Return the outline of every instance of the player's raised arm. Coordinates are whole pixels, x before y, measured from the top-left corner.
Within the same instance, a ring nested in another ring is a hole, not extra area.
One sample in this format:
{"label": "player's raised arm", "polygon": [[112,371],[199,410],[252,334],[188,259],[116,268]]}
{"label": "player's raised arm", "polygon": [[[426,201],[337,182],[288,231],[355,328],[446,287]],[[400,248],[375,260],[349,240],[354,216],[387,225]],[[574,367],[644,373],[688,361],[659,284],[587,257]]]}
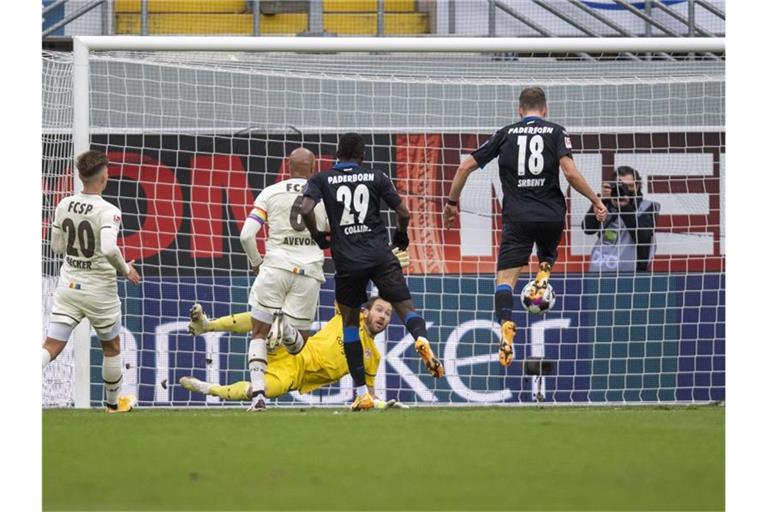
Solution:
{"label": "player's raised arm", "polygon": [[582,174],[578,171],[572,158],[568,155],[560,158],[559,162],[568,183],[578,192],[586,198],[592,203],[595,216],[598,222],[603,222],[607,215],[607,208],[591,188],[584,178]]}
{"label": "player's raised arm", "polygon": [[258,250],[255,238],[262,225],[257,221],[249,217],[246,220],[240,234],[240,242],[249,259],[250,265],[253,272],[257,272],[263,260],[261,255]]}
{"label": "player's raised arm", "polygon": [[409,247],[409,239],[407,230],[410,220],[410,212],[403,202],[394,209],[397,215],[398,225],[392,240],[394,246],[404,252]]}
{"label": "player's raised arm", "polygon": [[[395,188],[391,180],[383,172],[378,179],[378,185],[380,196],[388,206],[394,210],[397,215],[397,226],[392,241],[393,245],[401,251],[405,251],[409,245],[409,239],[407,230],[410,220],[410,212]],[[395,254],[400,259],[398,253]]]}
{"label": "player's raised arm", "polygon": [[261,255],[258,251],[255,237],[263,225],[267,220],[267,214],[265,208],[259,205],[261,194],[256,200],[254,207],[247,217],[240,234],[240,242],[249,259],[252,271],[257,272],[263,260]]}
{"label": "player's raised arm", "polygon": [[102,227],[100,234],[101,251],[108,261],[118,272],[122,274],[133,284],[139,284],[141,279],[140,276],[133,266],[133,261],[126,262],[117,244],[117,240],[119,232],[120,220],[119,215],[113,215],[112,218],[105,218],[109,215],[108,213],[102,221]]}
{"label": "player's raised arm", "polygon": [[443,212],[443,223],[444,227],[449,228],[452,226],[458,212],[458,202],[469,175],[477,169],[483,167],[495,158],[498,157],[507,137],[507,131],[503,128],[498,130],[495,134],[461,162],[454,178],[446,205]]}
{"label": "player's raised arm", "polygon": [[317,174],[308,180],[302,201],[300,211],[301,216],[305,226],[313,239],[322,250],[330,246],[326,233],[318,230],[317,221],[314,212],[315,207],[321,199],[321,192],[316,183]]}
{"label": "player's raised arm", "polygon": [[303,221],[312,238],[322,250],[330,246],[330,245],[325,232],[321,232],[318,230],[316,217],[315,218],[314,210],[316,203],[314,199],[304,196],[302,202],[300,213]]}
{"label": "player's raised arm", "polygon": [[453,181],[447,202],[444,208],[443,215],[443,223],[444,227],[449,228],[452,226],[458,212],[458,201],[462,191],[470,174],[480,167],[472,154],[461,162]]}

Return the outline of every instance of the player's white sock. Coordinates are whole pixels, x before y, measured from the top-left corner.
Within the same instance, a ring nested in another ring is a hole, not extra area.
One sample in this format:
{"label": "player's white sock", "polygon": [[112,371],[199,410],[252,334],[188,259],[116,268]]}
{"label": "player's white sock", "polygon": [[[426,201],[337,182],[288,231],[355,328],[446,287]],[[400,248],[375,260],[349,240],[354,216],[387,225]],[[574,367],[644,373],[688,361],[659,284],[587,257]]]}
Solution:
{"label": "player's white sock", "polygon": [[249,346],[248,355],[248,364],[254,400],[258,394],[264,394],[265,390],[265,373],[267,365],[267,348],[265,339],[252,339]]}
{"label": "player's white sock", "polygon": [[42,368],[45,368],[50,361],[51,361],[51,357],[50,354],[47,349],[43,348],[42,349]]}
{"label": "player's white sock", "polygon": [[104,356],[102,368],[102,377],[105,385],[106,399],[107,404],[117,406],[118,398],[122,383],[122,354],[115,356]]}
{"label": "player's white sock", "polygon": [[305,341],[299,331],[293,326],[287,323],[283,324],[283,344],[288,352],[294,355],[299,353],[304,346]]}
{"label": "player's white sock", "polygon": [[356,388],[356,396],[362,397],[363,396],[367,393],[368,393],[368,389],[366,385],[362,385],[357,387]]}

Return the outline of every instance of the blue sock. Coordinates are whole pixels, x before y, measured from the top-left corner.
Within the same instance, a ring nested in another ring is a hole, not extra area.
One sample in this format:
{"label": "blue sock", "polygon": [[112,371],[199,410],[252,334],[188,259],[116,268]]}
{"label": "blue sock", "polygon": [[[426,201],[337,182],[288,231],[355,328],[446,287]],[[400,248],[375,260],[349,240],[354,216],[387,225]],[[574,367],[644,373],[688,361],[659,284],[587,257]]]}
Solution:
{"label": "blue sock", "polygon": [[496,287],[495,296],[495,314],[500,324],[508,320],[512,320],[512,316],[514,300],[512,287],[506,284],[501,284]]}
{"label": "blue sock", "polygon": [[421,337],[427,338],[427,330],[425,321],[420,315],[413,311],[411,311],[404,316],[403,321],[408,331],[415,340]]}
{"label": "blue sock", "polygon": [[359,326],[343,327],[343,344],[344,352],[348,367],[355,387],[365,386],[365,375],[362,344],[360,340],[359,330]]}

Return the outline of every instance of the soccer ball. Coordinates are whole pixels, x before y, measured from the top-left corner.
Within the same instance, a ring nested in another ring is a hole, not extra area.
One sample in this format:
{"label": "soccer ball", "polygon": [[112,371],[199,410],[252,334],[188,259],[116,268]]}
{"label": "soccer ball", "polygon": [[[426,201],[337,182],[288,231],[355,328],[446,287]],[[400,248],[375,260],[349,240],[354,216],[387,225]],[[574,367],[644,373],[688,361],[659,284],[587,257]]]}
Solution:
{"label": "soccer ball", "polygon": [[548,282],[547,287],[542,296],[532,299],[528,295],[530,291],[534,286],[535,281],[530,281],[523,289],[521,295],[521,301],[524,309],[526,309],[529,313],[538,314],[549,311],[554,307],[556,299],[555,293],[551,285]]}

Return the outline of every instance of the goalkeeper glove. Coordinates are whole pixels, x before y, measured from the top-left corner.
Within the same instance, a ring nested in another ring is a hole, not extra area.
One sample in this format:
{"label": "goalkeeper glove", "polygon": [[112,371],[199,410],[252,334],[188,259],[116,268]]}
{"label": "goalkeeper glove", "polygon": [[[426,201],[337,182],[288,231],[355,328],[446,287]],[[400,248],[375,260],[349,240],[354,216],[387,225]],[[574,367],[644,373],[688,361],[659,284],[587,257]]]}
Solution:
{"label": "goalkeeper glove", "polygon": [[410,407],[403,404],[394,399],[391,399],[386,401],[378,399],[374,399],[374,409],[385,409],[394,408],[407,409]]}
{"label": "goalkeeper glove", "polygon": [[410,258],[409,254],[407,250],[401,250],[396,247],[391,250],[400,263],[401,267],[406,267],[410,265]]}
{"label": "goalkeeper glove", "polygon": [[394,234],[392,244],[401,250],[407,250],[409,243],[409,236],[408,238],[407,230],[403,230],[397,229]]}
{"label": "goalkeeper glove", "polygon": [[321,249],[325,249],[330,247],[330,240],[329,233],[325,232],[319,232],[319,231],[313,234],[312,233],[312,238],[319,247]]}

